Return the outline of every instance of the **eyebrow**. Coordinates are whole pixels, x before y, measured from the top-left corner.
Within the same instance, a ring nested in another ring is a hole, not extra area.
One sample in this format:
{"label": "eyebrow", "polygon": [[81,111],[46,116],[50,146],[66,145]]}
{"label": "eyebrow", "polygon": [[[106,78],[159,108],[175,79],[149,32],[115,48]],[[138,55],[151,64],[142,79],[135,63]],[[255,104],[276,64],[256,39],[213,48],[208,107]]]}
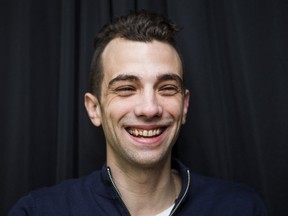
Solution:
{"label": "eyebrow", "polygon": [[[157,78],[157,82],[172,81],[176,81],[181,88],[183,89],[184,87],[183,81],[181,77],[179,75],[170,73],[166,73],[168,74],[159,75]],[[121,74],[110,80],[110,81],[108,85],[109,87],[115,84],[116,82],[123,81],[139,82],[140,80],[140,78],[138,76],[126,74]]]}
{"label": "eyebrow", "polygon": [[121,81],[130,81],[132,82],[139,81],[139,78],[138,77],[134,75],[121,74],[111,80],[108,85],[109,87],[113,85],[115,83]]}
{"label": "eyebrow", "polygon": [[182,79],[179,75],[170,73],[166,74],[158,76],[158,82],[169,81],[169,80],[172,81],[176,81],[177,83],[181,88],[182,89],[184,89],[184,84]]}

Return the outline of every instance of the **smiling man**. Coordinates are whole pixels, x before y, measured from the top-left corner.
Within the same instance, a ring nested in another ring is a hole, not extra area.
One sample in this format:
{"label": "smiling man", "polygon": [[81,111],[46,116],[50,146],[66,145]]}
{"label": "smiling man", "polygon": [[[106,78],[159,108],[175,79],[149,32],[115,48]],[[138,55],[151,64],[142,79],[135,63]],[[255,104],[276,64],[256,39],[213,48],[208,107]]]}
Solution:
{"label": "smiling man", "polygon": [[175,49],[166,43],[155,41],[147,43],[127,40],[122,38],[116,38],[109,43],[103,52],[102,56],[102,60],[104,75],[102,86],[101,96],[98,100],[92,93],[87,93],[85,97],[86,107],[93,123],[97,126],[102,125],[105,134],[107,146],[107,164],[115,169],[120,164],[127,169],[138,175],[139,167],[143,167],[154,170],[155,165],[170,166],[170,157],[171,149],[176,140],[180,127],[185,121],[188,106],[189,96],[189,90],[183,90],[181,61]]}
{"label": "smiling man", "polygon": [[171,150],[177,138],[181,124],[185,122],[189,99],[189,91],[183,88],[181,60],[176,50],[168,43],[155,40],[149,42],[133,41],[118,37],[109,42],[102,54],[102,65],[104,74],[101,91],[101,96],[98,98],[91,93],[87,93],[85,97],[85,104],[92,122],[97,126],[102,125],[105,134],[107,147],[107,164],[110,168],[116,185],[123,200],[132,215],[154,215],[172,206],[180,191],[181,185],[179,176],[171,172]]}
{"label": "smiling man", "polygon": [[32,192],[27,196],[20,200],[12,210],[10,215],[51,215],[56,216],[81,215],[85,216],[100,215],[155,215],[164,216],[168,215],[227,216],[263,216],[267,215],[265,207],[259,197],[250,189],[242,185],[197,175],[192,173],[180,161],[171,158],[172,148],[176,141],[182,124],[186,122],[189,100],[189,91],[184,87],[182,61],[175,43],[174,37],[178,30],[175,24],[161,16],[144,11],[140,11],[115,19],[110,23],[102,28],[98,35],[95,45],[95,51],[91,67],[91,91],[85,94],[85,105],[90,119],[95,126],[102,126],[106,138],[107,156],[107,162],[101,171],[96,171],[90,175],[76,180],[68,180],[56,186]]}

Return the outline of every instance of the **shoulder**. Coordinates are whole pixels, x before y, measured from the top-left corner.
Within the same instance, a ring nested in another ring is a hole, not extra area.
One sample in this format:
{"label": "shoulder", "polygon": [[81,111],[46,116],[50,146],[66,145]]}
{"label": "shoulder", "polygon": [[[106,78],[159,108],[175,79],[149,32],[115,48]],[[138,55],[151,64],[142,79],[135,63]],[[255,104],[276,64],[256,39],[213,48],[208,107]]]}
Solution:
{"label": "shoulder", "polygon": [[[53,186],[49,187],[42,188],[31,192],[27,195],[21,198],[10,211],[9,216],[16,215],[67,215],[66,212],[69,206],[80,207],[89,203],[87,200],[91,199],[91,188],[95,187],[95,185],[99,185],[100,179],[100,171],[97,171],[87,176],[76,179],[65,180],[60,183]],[[49,214],[45,214],[43,211],[49,212]]]}
{"label": "shoulder", "polygon": [[215,213],[210,215],[218,215],[216,212],[219,212],[220,215],[225,212],[225,215],[234,215],[237,211],[237,215],[266,215],[266,208],[260,196],[251,188],[243,184],[233,182],[216,178],[208,177],[199,175],[192,173],[191,176],[189,195],[188,199],[193,199],[194,205],[197,204],[196,208],[203,209],[201,210],[207,212],[212,211]]}
{"label": "shoulder", "polygon": [[51,198],[60,199],[64,197],[69,197],[70,194],[70,198],[71,200],[72,198],[71,197],[77,197],[85,195],[90,192],[91,188],[91,186],[96,185],[98,185],[100,180],[100,171],[95,171],[97,172],[94,172],[89,175],[85,176],[75,179],[71,179],[65,180],[53,186],[49,187],[42,188],[31,192],[30,195],[38,199],[40,198],[42,199],[46,199],[51,200]]}
{"label": "shoulder", "polygon": [[221,192],[221,194],[235,194],[240,193],[255,194],[254,190],[247,186],[243,184],[217,178],[198,175],[199,174],[192,173],[191,176],[191,184],[192,188],[194,188],[193,192],[197,194],[197,193],[201,192],[210,193]]}

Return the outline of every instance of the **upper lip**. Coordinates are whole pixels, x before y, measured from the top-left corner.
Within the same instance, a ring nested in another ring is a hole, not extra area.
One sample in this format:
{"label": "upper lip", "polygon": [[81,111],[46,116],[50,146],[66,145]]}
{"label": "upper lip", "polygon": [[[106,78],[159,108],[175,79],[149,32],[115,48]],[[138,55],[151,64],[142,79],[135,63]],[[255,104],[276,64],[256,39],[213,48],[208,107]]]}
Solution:
{"label": "upper lip", "polygon": [[168,124],[155,124],[151,125],[145,124],[134,124],[129,125],[125,125],[124,127],[127,129],[131,129],[146,130],[152,130],[156,129],[167,128],[168,126]]}
{"label": "upper lip", "polygon": [[149,129],[145,128],[141,127],[143,128],[135,127],[127,127],[126,129],[128,133],[134,136],[139,137],[137,136],[146,137],[152,137],[157,136],[163,133],[163,131],[167,128],[165,127],[152,127],[154,128],[149,127]]}

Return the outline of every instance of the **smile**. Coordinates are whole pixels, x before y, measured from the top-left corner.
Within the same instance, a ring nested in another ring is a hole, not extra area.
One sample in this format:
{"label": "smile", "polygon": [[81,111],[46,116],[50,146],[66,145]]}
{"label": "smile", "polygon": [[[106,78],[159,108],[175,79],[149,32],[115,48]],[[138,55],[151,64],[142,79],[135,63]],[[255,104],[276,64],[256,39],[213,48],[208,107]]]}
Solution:
{"label": "smile", "polygon": [[142,129],[130,128],[127,130],[132,136],[141,137],[154,137],[160,135],[164,130],[164,128],[160,128],[148,130]]}

